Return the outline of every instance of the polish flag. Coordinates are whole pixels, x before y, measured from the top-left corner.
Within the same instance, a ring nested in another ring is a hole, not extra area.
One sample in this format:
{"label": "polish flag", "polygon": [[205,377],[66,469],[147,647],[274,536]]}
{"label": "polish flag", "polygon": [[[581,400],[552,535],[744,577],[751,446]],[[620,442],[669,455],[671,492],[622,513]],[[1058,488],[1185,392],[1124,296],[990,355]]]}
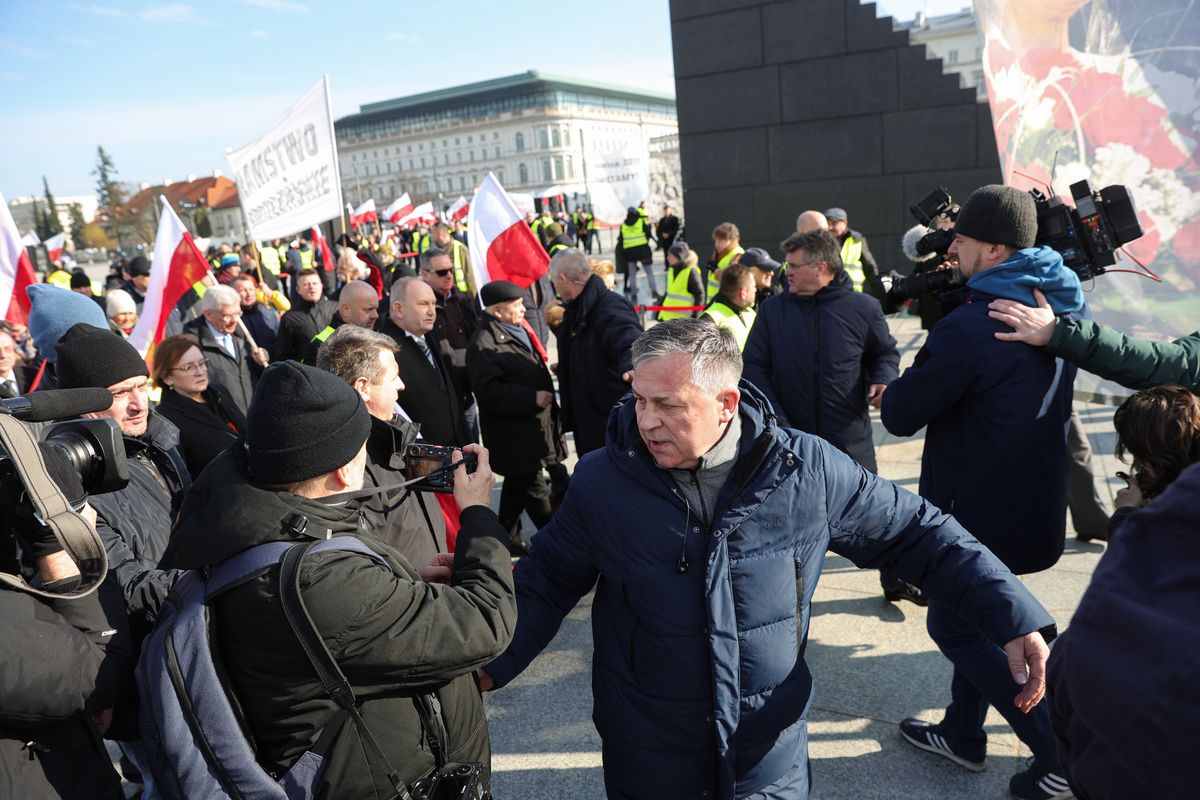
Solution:
{"label": "polish flag", "polygon": [[27,324],[30,304],[26,289],[37,282],[36,273],[11,214],[8,204],[0,193],[0,307],[4,312],[4,320],[17,324]]}
{"label": "polish flag", "polygon": [[358,227],[366,223],[379,221],[374,200],[369,199],[351,212],[350,217],[351,227]]}
{"label": "polish flag", "polygon": [[45,245],[48,254],[48,258],[51,263],[56,263],[60,261],[65,243],[65,234],[61,232],[53,236],[41,243]]}
{"label": "polish flag", "polygon": [[163,339],[168,316],[182,297],[196,284],[210,274],[210,266],[193,241],[192,237],[165,198],[160,195],[162,208],[151,266],[151,271],[142,312],[128,340],[151,365],[153,349]]}
{"label": "polish flag", "polygon": [[408,193],[404,193],[390,204],[385,211],[384,215],[387,220],[392,223],[396,223],[415,209]]}
{"label": "polish flag", "polygon": [[34,247],[41,243],[40,239],[34,231],[29,231],[21,240],[22,245],[26,247]]}
{"label": "polish flag", "polygon": [[311,231],[313,244],[317,247],[321,254],[321,262],[325,272],[333,272],[335,268],[332,252],[325,237],[322,234],[318,226],[313,226]]}
{"label": "polish flag", "polygon": [[468,237],[472,266],[479,287],[493,280],[508,280],[525,289],[548,271],[549,256],[512,201],[493,174],[489,172],[482,182],[470,204]]}
{"label": "polish flag", "polygon": [[426,202],[417,207],[396,223],[400,227],[421,224],[431,224],[436,221],[436,216],[433,209],[432,202]]}
{"label": "polish flag", "polygon": [[460,196],[450,207],[448,214],[450,221],[456,221],[465,218],[469,212],[470,206],[464,196]]}

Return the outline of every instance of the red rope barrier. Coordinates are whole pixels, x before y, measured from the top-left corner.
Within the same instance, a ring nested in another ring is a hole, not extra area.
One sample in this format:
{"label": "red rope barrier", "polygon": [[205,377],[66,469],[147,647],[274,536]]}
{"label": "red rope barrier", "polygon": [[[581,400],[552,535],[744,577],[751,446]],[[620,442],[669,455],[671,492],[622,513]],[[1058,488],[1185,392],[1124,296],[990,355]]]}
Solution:
{"label": "red rope barrier", "polygon": [[676,306],[654,305],[650,306],[634,305],[634,311],[650,311],[657,312],[661,311],[676,312],[685,312],[700,311],[704,310],[707,306]]}

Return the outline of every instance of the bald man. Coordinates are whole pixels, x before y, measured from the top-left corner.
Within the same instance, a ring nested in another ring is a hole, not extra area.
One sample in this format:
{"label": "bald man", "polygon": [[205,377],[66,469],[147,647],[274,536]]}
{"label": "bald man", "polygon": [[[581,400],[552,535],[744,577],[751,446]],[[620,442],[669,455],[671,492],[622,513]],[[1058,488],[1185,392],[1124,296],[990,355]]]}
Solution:
{"label": "bald man", "polygon": [[830,226],[827,219],[823,213],[815,210],[806,210],[797,217],[796,224],[796,233],[807,233],[821,229],[828,230]]}
{"label": "bald man", "polygon": [[318,349],[341,325],[348,324],[372,330],[379,315],[379,295],[371,285],[363,281],[356,281],[345,283],[338,296],[338,306],[328,325],[316,334],[308,344],[302,363],[315,366]]}

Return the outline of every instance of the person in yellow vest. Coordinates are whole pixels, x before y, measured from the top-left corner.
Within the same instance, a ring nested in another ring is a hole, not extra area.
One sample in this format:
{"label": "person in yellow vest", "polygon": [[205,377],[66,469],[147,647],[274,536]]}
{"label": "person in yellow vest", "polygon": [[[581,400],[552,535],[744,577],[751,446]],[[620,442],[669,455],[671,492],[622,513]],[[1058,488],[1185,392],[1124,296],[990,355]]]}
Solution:
{"label": "person in yellow vest", "polygon": [[589,205],[586,209],[587,219],[587,231],[586,250],[589,255],[592,251],[592,246],[598,243],[598,224],[592,208]]}
{"label": "person in yellow vest", "polygon": [[[676,307],[701,306],[705,305],[705,291],[698,262],[698,256],[683,240],[676,240],[668,249],[666,258],[667,264],[666,280],[667,284],[663,305]],[[695,311],[659,311],[657,317],[659,321],[697,316]]]}
{"label": "person in yellow vest", "polygon": [[548,253],[552,257],[559,251],[569,248],[574,247],[575,243],[573,239],[564,231],[562,225],[558,223],[552,223],[546,226],[546,230],[549,240]]}
{"label": "person in yellow vest", "polygon": [[[477,291],[468,247],[453,237],[447,224],[439,221],[430,227],[427,239],[435,247],[450,255],[453,265],[454,284],[459,291],[472,298],[476,295]],[[430,248],[426,246],[421,252],[426,252]]]}
{"label": "person in yellow vest", "polygon": [[625,269],[624,293],[633,305],[638,305],[638,289],[637,282],[639,267],[646,273],[652,298],[658,298],[658,291],[653,269],[653,259],[650,243],[651,236],[648,223],[639,214],[636,208],[628,207],[626,217],[621,225],[616,244],[617,251],[621,254]]}
{"label": "person in yellow vest", "polygon": [[756,319],[756,313],[753,308],[756,292],[755,279],[749,267],[734,263],[726,267],[722,272],[719,291],[716,297],[702,313],[702,316],[712,320],[717,326],[728,329],[733,335],[740,350],[744,350],[749,333]]}
{"label": "person in yellow vest", "polygon": [[720,291],[720,272],[745,251],[740,244],[740,231],[733,222],[723,222],[715,227],[712,233],[713,253],[707,265],[706,286],[706,299],[711,302]]}
{"label": "person in yellow vest", "polygon": [[841,248],[840,253],[844,268],[853,283],[855,291],[866,292],[876,297],[880,295],[879,273],[877,264],[863,235],[857,231],[849,229],[847,213],[844,209],[836,207],[828,209],[824,212],[830,232],[838,239]]}
{"label": "person in yellow vest", "polygon": [[418,225],[414,230],[411,238],[413,251],[419,254],[425,252],[431,246],[431,242],[429,234],[429,228],[425,225]]}
{"label": "person in yellow vest", "polygon": [[533,231],[538,237],[542,245],[548,251],[550,238],[547,234],[546,227],[554,222],[554,218],[548,205],[543,205],[540,215],[532,222],[531,227]]}
{"label": "person in yellow vest", "polygon": [[259,251],[260,256],[259,261],[262,268],[266,271],[277,277],[280,272],[283,260],[283,255],[281,251],[281,241],[277,239],[262,246]]}

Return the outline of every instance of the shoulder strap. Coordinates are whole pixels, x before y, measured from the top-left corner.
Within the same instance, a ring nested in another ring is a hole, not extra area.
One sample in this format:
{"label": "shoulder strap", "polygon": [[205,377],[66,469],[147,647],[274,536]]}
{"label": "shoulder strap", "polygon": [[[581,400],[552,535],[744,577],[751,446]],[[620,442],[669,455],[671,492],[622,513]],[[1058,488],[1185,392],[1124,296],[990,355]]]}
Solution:
{"label": "shoulder strap", "polygon": [[324,643],[311,618],[300,592],[300,565],[303,558],[310,550],[343,549],[372,552],[360,541],[351,537],[339,537],[334,539],[292,545],[283,556],[280,569],[280,598],[285,615],[320,680],[325,691],[353,722],[366,751],[367,759],[383,770],[396,798],[400,800],[411,800],[411,795],[407,787],[391,766],[361,715],[351,686]]}

